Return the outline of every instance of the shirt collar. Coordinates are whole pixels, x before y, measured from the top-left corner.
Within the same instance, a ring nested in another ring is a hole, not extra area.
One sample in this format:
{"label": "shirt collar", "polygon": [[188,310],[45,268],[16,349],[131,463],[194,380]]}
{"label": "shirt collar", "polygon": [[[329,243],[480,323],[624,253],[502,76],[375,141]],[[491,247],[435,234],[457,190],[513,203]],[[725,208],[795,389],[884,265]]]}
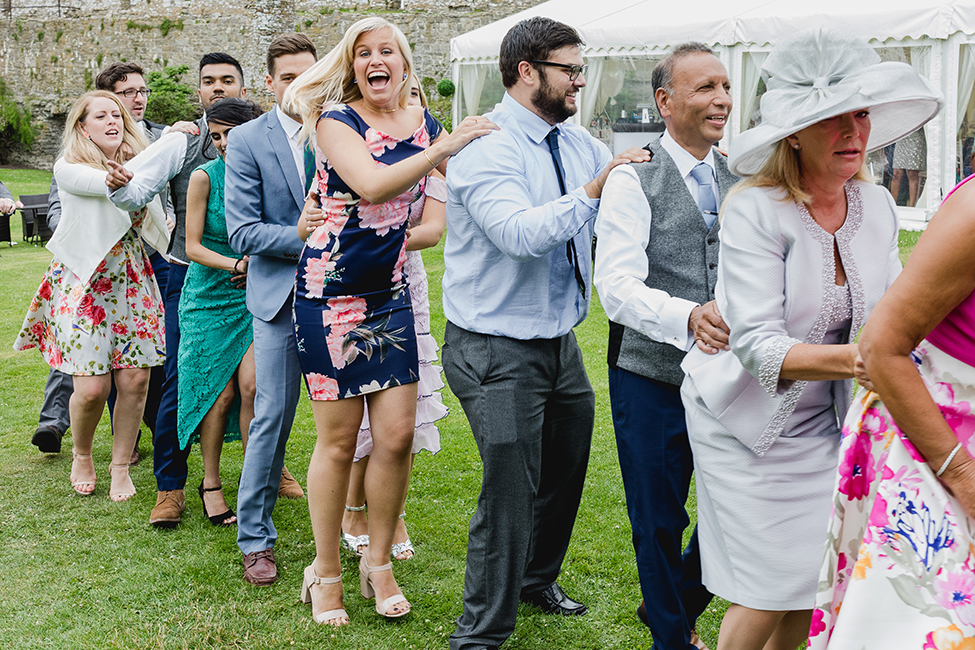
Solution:
{"label": "shirt collar", "polygon": [[542,143],[554,127],[563,136],[562,122],[553,126],[529,109],[521,104],[506,92],[503,97],[501,103],[512,115],[529,138],[537,144]]}
{"label": "shirt collar", "polygon": [[289,140],[294,140],[297,134],[302,129],[302,123],[295,120],[286,114],[279,106],[275,106],[275,111],[282,126]]}
{"label": "shirt collar", "polygon": [[693,168],[697,166],[701,161],[705,163],[712,169],[712,177],[714,177],[715,169],[713,155],[713,148],[708,151],[703,161],[697,159],[673,139],[669,132],[666,129],[660,140],[660,144],[672,158],[677,167],[682,178],[686,178]]}

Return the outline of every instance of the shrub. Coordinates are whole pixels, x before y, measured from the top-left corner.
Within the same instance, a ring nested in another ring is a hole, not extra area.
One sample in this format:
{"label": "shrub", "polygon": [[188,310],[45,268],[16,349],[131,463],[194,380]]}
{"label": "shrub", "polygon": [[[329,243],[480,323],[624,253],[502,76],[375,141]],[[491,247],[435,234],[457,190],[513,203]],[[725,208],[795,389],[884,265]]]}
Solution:
{"label": "shrub", "polygon": [[[0,152],[9,152],[13,146],[20,146],[28,150],[36,138],[36,129],[32,124],[32,116],[29,109],[23,108],[16,102],[13,93],[4,80],[0,77]],[[4,162],[4,156],[0,156],[0,162]]]}
{"label": "shrub", "polygon": [[454,94],[455,90],[455,85],[451,80],[447,79],[442,79],[437,85],[437,92],[441,97],[445,98],[449,98]]}
{"label": "shrub", "polygon": [[189,121],[194,120],[202,114],[192,100],[195,91],[193,87],[181,82],[181,76],[189,71],[189,67],[184,65],[166,67],[161,71],[151,71],[147,73],[146,78],[147,86],[153,91],[148,100],[145,117],[151,121],[169,125],[182,120]]}

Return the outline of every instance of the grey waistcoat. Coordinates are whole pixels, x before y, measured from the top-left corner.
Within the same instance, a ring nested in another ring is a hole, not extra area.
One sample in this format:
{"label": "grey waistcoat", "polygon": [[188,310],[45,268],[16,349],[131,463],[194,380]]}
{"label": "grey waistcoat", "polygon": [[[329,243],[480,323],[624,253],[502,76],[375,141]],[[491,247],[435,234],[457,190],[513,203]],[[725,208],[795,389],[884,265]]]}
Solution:
{"label": "grey waistcoat", "polygon": [[[646,285],[702,305],[714,299],[719,246],[718,235],[720,225],[716,220],[709,232],[698,207],[672,159],[657,140],[648,145],[654,156],[649,163],[632,164],[650,204],[651,214],[650,237],[646,251],[650,265]],[[684,375],[680,365],[685,353],[672,345],[654,341],[632,328],[623,327],[616,365],[636,374],[673,385],[681,385]],[[720,197],[724,197],[738,178],[730,173],[723,155],[715,151],[713,155]]]}
{"label": "grey waistcoat", "polygon": [[172,256],[185,262],[189,261],[185,251],[185,225],[186,195],[191,174],[201,165],[216,158],[218,154],[210,139],[207,123],[204,118],[200,118],[196,123],[200,128],[200,135],[187,137],[187,150],[183,165],[179,173],[170,180],[171,198],[174,206],[176,226],[172,234],[169,252]]}

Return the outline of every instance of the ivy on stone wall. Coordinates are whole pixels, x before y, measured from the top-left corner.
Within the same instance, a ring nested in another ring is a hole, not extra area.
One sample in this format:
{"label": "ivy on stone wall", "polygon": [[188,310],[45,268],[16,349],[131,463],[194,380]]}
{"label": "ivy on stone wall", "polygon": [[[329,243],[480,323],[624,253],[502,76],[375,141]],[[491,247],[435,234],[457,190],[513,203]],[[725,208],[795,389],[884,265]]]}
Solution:
{"label": "ivy on stone wall", "polygon": [[13,93],[4,80],[0,77],[0,162],[5,162],[3,153],[10,151],[13,147],[17,146],[29,149],[36,137],[36,129],[32,124],[32,116],[29,110],[21,107],[15,100]]}
{"label": "ivy on stone wall", "polygon": [[166,66],[162,71],[151,71],[147,73],[146,78],[147,85],[152,92],[147,103],[145,118],[151,121],[169,125],[182,120],[191,121],[197,119],[201,114],[197,105],[192,101],[195,91],[193,87],[181,82],[181,76],[189,71],[188,65]]}

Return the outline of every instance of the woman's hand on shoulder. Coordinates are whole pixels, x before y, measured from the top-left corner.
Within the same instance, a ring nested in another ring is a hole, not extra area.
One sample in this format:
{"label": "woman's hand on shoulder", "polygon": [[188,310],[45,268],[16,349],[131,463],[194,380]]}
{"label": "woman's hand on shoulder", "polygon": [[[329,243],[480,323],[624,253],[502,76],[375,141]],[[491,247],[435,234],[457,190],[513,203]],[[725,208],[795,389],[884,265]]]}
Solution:
{"label": "woman's hand on shoulder", "polygon": [[311,190],[305,203],[297,225],[299,238],[303,241],[306,241],[310,234],[319,227],[325,223],[323,212],[319,204],[318,194],[315,190]]}
{"label": "woman's hand on shoulder", "polygon": [[[440,155],[444,158],[454,155],[475,139],[501,129],[497,125],[487,118],[480,116],[467,116],[450,134],[442,133],[435,144],[442,149]],[[440,161],[434,160],[438,165]]]}

